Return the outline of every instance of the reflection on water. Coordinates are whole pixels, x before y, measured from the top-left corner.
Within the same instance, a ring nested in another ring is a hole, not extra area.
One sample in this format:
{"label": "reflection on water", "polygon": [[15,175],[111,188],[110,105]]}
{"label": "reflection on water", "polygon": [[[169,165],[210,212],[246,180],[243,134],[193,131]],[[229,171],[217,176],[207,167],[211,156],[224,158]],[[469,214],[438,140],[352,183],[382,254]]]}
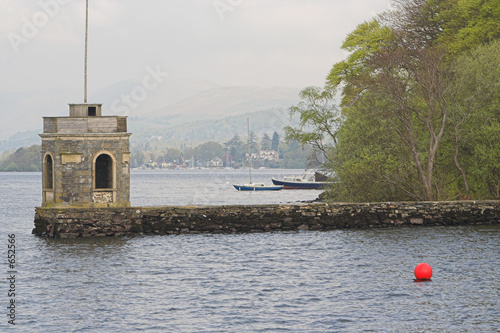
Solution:
{"label": "reflection on water", "polygon": [[[317,232],[289,232],[227,235],[186,235],[58,240],[38,238],[30,234],[33,221],[33,207],[39,204],[39,174],[0,174],[1,206],[2,233],[15,232],[18,242],[17,329],[24,332],[267,332],[358,332],[362,331],[417,332],[498,332],[500,325],[499,241],[500,225],[441,227],[425,227]],[[149,194],[153,202],[180,204],[193,199],[192,190],[184,190],[180,184],[218,184],[221,191],[229,180],[215,181],[200,175],[177,179],[170,173],[144,173],[132,174],[134,204],[147,203]],[[428,262],[433,268],[432,281],[414,282],[413,268],[420,262]],[[270,197],[246,196],[234,190],[228,200],[270,200]],[[300,194],[289,192],[289,196],[309,196],[311,192]],[[220,192],[214,191],[214,201],[221,200]],[[22,182],[21,191],[15,186],[15,182]],[[5,318],[0,324],[1,329],[7,326]]]}

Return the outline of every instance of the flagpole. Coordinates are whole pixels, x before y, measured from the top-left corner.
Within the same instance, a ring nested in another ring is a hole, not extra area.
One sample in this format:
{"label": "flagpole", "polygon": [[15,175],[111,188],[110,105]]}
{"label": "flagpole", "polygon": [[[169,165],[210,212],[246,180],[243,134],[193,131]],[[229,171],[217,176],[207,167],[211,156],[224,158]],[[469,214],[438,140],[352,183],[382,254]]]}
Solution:
{"label": "flagpole", "polygon": [[248,139],[247,143],[248,147],[248,155],[249,161],[248,159],[249,170],[250,184],[252,184],[252,175],[251,171],[252,167],[251,159],[250,144],[250,137],[249,122],[249,118],[247,118],[247,125]]}
{"label": "flagpole", "polygon": [[85,36],[85,44],[84,71],[84,103],[87,103],[87,50],[88,30],[88,0],[86,0],[86,17]]}

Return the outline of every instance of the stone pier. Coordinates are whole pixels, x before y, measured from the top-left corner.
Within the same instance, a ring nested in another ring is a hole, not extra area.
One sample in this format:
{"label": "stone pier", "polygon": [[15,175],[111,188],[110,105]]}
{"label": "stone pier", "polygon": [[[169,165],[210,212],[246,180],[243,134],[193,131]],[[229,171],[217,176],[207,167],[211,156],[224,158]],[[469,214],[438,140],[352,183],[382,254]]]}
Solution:
{"label": "stone pier", "polygon": [[119,236],[137,234],[158,234],[167,235],[171,234],[275,232],[282,231],[350,229],[398,227],[466,225],[483,224],[500,224],[500,201],[457,201],[453,202],[396,202],[374,203],[312,203],[267,205],[195,206],[129,207],[86,208],[62,208],[36,207],[34,235],[62,238],[110,236]]}

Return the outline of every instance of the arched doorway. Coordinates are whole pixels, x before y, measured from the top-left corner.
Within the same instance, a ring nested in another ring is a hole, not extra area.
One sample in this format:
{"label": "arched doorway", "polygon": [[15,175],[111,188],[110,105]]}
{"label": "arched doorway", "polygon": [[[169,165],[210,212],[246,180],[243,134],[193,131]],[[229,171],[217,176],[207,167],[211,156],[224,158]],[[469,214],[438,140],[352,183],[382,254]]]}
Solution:
{"label": "arched doorway", "polygon": [[45,157],[43,165],[44,183],[44,189],[48,189],[52,190],[54,187],[53,166],[53,160],[51,155],[48,153]]}
{"label": "arched doorway", "polygon": [[113,177],[113,172],[114,168],[113,164],[113,160],[111,156],[107,154],[102,154],[97,157],[95,164],[95,189],[110,189],[114,188]]}

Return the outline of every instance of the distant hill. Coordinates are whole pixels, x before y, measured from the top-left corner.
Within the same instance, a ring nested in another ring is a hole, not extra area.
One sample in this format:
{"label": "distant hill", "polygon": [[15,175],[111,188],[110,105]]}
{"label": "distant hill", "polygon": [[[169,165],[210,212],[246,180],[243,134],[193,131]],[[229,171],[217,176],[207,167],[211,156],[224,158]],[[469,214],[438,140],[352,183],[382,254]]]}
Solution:
{"label": "distant hill", "polygon": [[0,141],[0,153],[7,150],[14,151],[21,147],[25,147],[30,146],[34,144],[40,144],[41,140],[38,134],[42,131],[36,130],[32,130],[34,131],[29,131],[19,132],[10,137],[9,139]]}
{"label": "distant hill", "polygon": [[133,134],[130,140],[134,143],[138,143],[146,141],[163,141],[164,143],[173,147],[178,147],[182,143],[188,146],[193,146],[206,141],[215,141],[221,143],[226,142],[235,135],[239,135],[241,139],[246,139],[247,135],[247,118],[250,118],[250,129],[260,138],[266,133],[271,136],[276,131],[283,139],[283,128],[288,125],[297,125],[296,119],[291,119],[288,113],[288,109],[282,108],[273,109],[253,112],[249,112],[238,115],[225,117],[220,119],[198,120],[175,125],[166,123],[155,122],[152,119],[149,127],[146,119],[141,119],[139,123],[135,123],[133,117],[129,121],[129,126],[130,130]]}
{"label": "distant hill", "polygon": [[58,116],[67,114],[68,107],[67,92],[46,90],[42,90],[35,92],[22,93],[16,92],[0,92],[0,140],[7,140],[12,136],[19,132],[33,131],[42,127],[42,116]]}
{"label": "distant hill", "polygon": [[14,152],[7,155],[3,153],[0,157],[0,171],[41,171],[41,145],[31,145],[33,146],[19,148]]}
{"label": "distant hill", "polygon": [[206,119],[220,119],[224,117],[244,114],[246,113],[274,109],[281,109],[290,107],[298,102],[298,90],[293,88],[275,87],[270,88],[252,87],[219,87],[212,88],[173,104],[166,105],[148,114],[147,117],[162,119],[168,118],[175,119],[174,123],[195,119],[201,120]]}
{"label": "distant hill", "polygon": [[167,78],[151,90],[147,90],[147,96],[142,100],[136,101],[132,97],[133,107],[129,106],[122,96],[127,95],[131,96],[134,89],[142,87],[142,82],[134,80],[121,81],[100,91],[100,92],[92,96],[91,100],[101,103],[103,103],[103,109],[107,115],[122,115],[142,117],[144,116],[151,117],[155,117],[155,111],[161,108],[178,103],[184,100],[188,100],[193,97],[205,91],[220,87],[220,85],[209,81],[196,79],[185,79]]}
{"label": "distant hill", "polygon": [[[130,96],[134,89],[140,89],[142,80],[129,80],[120,82],[108,87],[89,97],[89,102],[103,103],[103,115],[128,115],[129,131],[133,132],[132,141],[148,140],[152,135],[161,136],[164,140],[168,140],[173,144],[180,142],[188,145],[197,144],[206,140],[223,141],[235,134],[246,135],[246,117],[251,118],[251,126],[256,134],[280,132],[289,122],[288,108],[298,102],[299,89],[283,87],[224,87],[212,82],[196,79],[182,79],[167,77],[153,89],[147,91],[147,96],[130,107],[123,100],[124,96]],[[0,124],[0,152],[39,143],[38,135],[41,131],[43,116],[68,116],[68,103],[82,102],[74,97],[81,94],[74,91],[40,91],[23,94],[13,92],[9,93],[5,92],[0,93],[0,109],[2,120]]]}

